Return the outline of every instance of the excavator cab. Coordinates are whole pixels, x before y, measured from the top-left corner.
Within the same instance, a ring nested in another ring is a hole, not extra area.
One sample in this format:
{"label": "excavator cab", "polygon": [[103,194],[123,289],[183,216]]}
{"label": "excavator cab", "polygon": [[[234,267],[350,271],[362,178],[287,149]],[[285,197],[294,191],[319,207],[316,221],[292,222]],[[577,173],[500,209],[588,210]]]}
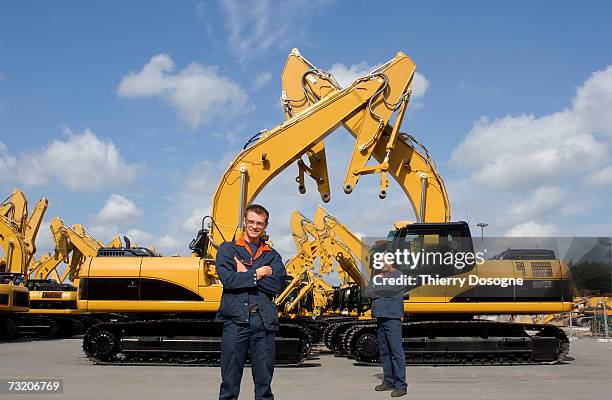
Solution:
{"label": "excavator cab", "polygon": [[[474,248],[469,227],[466,222],[460,221],[458,222],[432,223],[416,223],[407,225],[396,231],[395,235],[392,239],[391,250],[393,251],[398,250],[402,251],[407,250],[413,253],[425,252],[429,255],[435,254],[458,253],[474,253]],[[432,256],[430,260],[426,259],[425,265],[436,263],[437,258]]]}

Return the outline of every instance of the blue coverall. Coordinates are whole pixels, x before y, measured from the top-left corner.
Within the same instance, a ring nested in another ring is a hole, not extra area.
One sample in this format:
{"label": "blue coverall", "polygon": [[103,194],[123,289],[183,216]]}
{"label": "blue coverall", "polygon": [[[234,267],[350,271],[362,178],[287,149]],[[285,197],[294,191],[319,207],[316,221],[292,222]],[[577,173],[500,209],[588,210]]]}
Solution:
{"label": "blue coverall", "polygon": [[[255,385],[255,400],[274,400],[270,385],[273,375],[275,355],[275,332],[279,327],[277,309],[271,298],[283,290],[286,273],[280,254],[262,242],[257,245],[247,243],[242,238],[235,241],[222,243],[219,248],[216,259],[216,270],[223,285],[223,293],[217,319],[224,322],[221,350],[221,368],[222,382],[220,388],[219,400],[230,400],[238,399],[244,366],[250,348],[253,380]],[[256,279],[256,269],[267,265],[271,267],[273,274],[259,280]],[[241,261],[247,268],[247,272],[238,272],[234,257]]]}
{"label": "blue coverall", "polygon": [[[407,389],[406,376],[405,357],[402,334],[402,319],[404,315],[403,300],[404,286],[399,285],[377,284],[372,278],[364,294],[372,298],[371,310],[372,316],[377,318],[377,334],[379,342],[380,359],[383,367],[383,383],[390,387],[397,389]],[[399,270],[394,269],[380,276],[386,278],[401,278],[402,274]]]}

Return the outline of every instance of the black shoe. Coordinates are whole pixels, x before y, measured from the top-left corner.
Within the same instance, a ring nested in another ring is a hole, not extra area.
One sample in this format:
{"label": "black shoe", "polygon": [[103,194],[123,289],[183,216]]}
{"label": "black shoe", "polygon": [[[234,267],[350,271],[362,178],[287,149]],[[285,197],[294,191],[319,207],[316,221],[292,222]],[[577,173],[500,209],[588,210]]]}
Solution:
{"label": "black shoe", "polygon": [[394,390],[394,388],[384,383],[378,385],[373,389],[376,391],[387,391]]}
{"label": "black shoe", "polygon": [[393,389],[393,390],[391,393],[391,397],[401,397],[406,395],[407,393],[407,389]]}

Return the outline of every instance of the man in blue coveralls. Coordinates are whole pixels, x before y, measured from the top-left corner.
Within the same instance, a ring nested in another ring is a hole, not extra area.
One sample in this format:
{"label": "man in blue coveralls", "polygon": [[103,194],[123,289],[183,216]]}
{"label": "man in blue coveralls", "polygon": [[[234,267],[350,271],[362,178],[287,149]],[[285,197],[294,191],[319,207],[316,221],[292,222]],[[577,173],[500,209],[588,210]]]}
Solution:
{"label": "man in blue coveralls", "polygon": [[375,391],[391,391],[391,397],[400,397],[407,394],[406,372],[405,365],[405,354],[403,349],[402,324],[404,315],[403,300],[406,286],[402,283],[403,273],[387,262],[383,262],[382,266],[379,270],[374,269],[374,274],[368,285],[364,290],[364,294],[372,299],[371,308],[372,316],[377,318],[377,334],[379,342],[380,357],[383,369],[383,382],[375,387]]}
{"label": "man in blue coveralls", "polygon": [[223,284],[223,293],[217,319],[224,322],[221,350],[221,370],[222,382],[220,387],[219,400],[238,399],[244,366],[249,349],[251,354],[252,374],[255,387],[255,400],[274,400],[271,385],[273,375],[275,355],[275,332],[279,326],[276,306],[271,298],[283,290],[286,273],[280,254],[268,246],[261,238],[268,224],[269,213],[263,206],[253,204],[246,208],[244,216],[244,235],[239,239],[221,244],[216,255],[216,270]]}

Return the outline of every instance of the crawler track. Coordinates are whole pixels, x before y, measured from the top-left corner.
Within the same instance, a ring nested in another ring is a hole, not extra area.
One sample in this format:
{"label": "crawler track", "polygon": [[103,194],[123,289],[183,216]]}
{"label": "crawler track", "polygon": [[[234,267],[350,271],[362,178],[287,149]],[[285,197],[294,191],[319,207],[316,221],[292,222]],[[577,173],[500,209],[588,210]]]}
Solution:
{"label": "crawler track", "polygon": [[[569,351],[569,340],[560,328],[550,325],[534,325],[507,323],[482,320],[463,321],[432,321],[404,322],[403,327],[404,348],[407,365],[427,365],[431,366],[456,365],[514,365],[537,364],[554,364],[563,360]],[[352,321],[330,326],[326,332],[326,345],[337,354],[349,357],[364,365],[378,365],[378,342],[375,323],[371,321]],[[531,335],[526,331],[535,331]]]}
{"label": "crawler track", "polygon": [[[163,320],[114,321],[100,323],[90,327],[83,339],[83,349],[87,357],[96,364],[115,365],[153,365],[176,366],[218,366],[220,362],[222,329],[222,324],[209,320],[167,319]],[[281,324],[276,336],[276,366],[299,366],[308,356],[310,349],[309,335],[305,329],[295,324]]]}

